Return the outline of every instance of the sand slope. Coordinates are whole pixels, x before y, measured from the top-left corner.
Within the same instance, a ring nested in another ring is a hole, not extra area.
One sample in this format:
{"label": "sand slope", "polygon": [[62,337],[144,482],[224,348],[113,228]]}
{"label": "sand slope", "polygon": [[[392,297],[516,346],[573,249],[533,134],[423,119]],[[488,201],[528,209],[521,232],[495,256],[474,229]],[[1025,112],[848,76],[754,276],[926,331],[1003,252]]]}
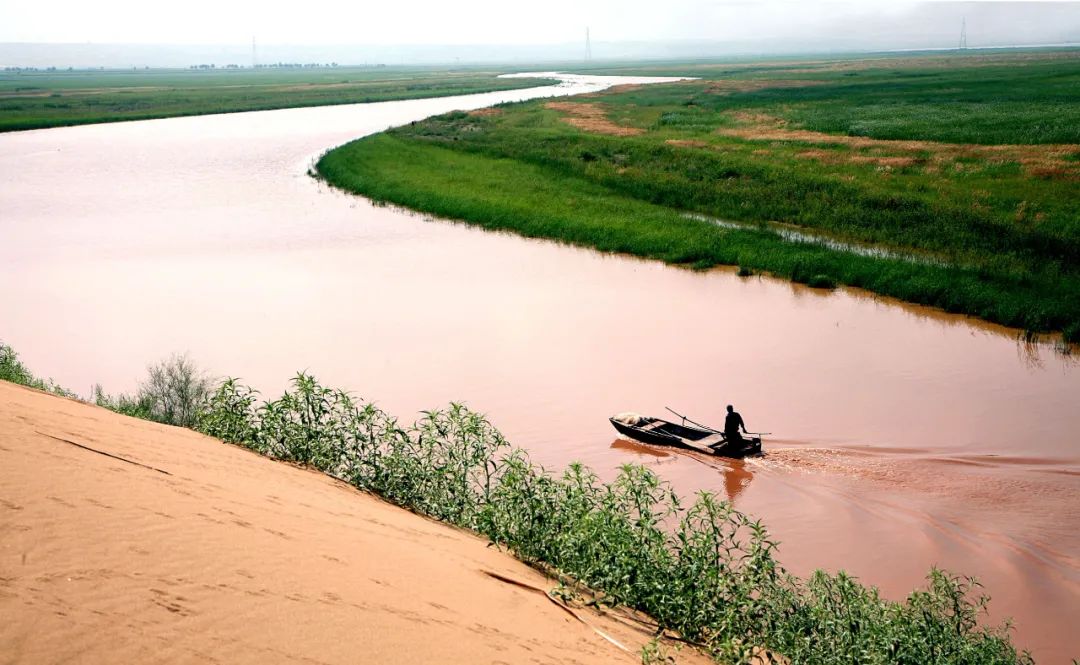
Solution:
{"label": "sand slope", "polygon": [[[577,609],[580,617],[624,644],[632,653],[622,651],[539,593],[491,577],[485,570],[547,590],[554,585],[538,573],[475,536],[401,510],[320,474],[274,461],[189,431],[144,422],[0,381],[0,650],[0,663],[108,662],[503,663],[636,663],[648,633],[615,618]],[[678,662],[709,662],[701,655],[682,651]],[[88,446],[129,460],[114,459],[53,437]]]}

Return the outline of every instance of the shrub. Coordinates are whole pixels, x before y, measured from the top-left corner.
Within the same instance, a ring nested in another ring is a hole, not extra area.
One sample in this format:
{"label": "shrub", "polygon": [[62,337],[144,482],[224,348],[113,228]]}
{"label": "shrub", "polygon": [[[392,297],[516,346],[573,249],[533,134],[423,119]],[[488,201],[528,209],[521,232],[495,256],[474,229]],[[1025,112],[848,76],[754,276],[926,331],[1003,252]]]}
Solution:
{"label": "shrub", "polygon": [[26,367],[22,364],[13,348],[0,342],[0,379],[23,385],[30,385],[35,379]]}
{"label": "shrub", "polygon": [[149,366],[147,378],[140,384],[133,395],[121,394],[114,396],[106,394],[100,385],[94,387],[94,402],[99,405],[122,414],[177,426],[193,427],[209,396],[212,382],[187,356],[174,354],[169,358]]}

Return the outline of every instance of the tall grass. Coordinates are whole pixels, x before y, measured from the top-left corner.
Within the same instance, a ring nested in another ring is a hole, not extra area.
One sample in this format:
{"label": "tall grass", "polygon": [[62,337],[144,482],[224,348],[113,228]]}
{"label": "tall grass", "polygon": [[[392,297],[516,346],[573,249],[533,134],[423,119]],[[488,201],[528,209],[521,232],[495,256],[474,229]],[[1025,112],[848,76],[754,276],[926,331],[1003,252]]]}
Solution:
{"label": "tall grass", "polygon": [[720,662],[747,663],[763,647],[796,663],[1030,663],[1030,656],[1016,652],[1004,627],[984,627],[977,622],[987,603],[972,580],[931,569],[926,588],[914,592],[903,602],[891,602],[847,575],[818,572],[806,581],[788,573],[776,561],[776,546],[765,528],[710,492],[701,492],[688,503],[647,467],[625,464],[613,482],[603,483],[591,469],[573,463],[561,474],[553,474],[531,462],[525,451],[512,447],[484,417],[460,405],[425,413],[412,426],[405,426],[375,406],[319,384],[312,376],[300,373],[280,398],[260,403],[256,393],[231,378],[222,383],[201,409],[195,425],[199,431],[280,459],[307,464],[410,509],[480,533],[524,559],[556,570],[567,583],[588,585],[604,603],[629,605],[651,614],[662,626],[702,645]]}

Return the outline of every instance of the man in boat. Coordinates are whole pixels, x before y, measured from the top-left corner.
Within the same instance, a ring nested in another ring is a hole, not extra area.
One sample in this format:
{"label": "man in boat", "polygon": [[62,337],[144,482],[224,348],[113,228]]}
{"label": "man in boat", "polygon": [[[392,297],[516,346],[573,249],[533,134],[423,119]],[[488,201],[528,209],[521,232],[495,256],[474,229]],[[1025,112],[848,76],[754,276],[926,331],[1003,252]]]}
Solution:
{"label": "man in boat", "polygon": [[724,436],[728,445],[740,446],[744,444],[744,440],[740,431],[748,433],[743,420],[740,414],[735,412],[732,405],[727,405],[727,412],[724,427]]}

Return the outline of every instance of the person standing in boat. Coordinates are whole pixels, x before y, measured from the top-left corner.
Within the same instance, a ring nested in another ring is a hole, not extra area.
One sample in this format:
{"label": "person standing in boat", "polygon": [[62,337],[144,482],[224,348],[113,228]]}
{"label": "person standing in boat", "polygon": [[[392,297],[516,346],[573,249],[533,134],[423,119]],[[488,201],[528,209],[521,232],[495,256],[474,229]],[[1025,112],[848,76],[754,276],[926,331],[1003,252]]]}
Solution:
{"label": "person standing in boat", "polygon": [[728,405],[724,428],[724,434],[726,439],[729,444],[737,444],[741,445],[744,441],[741,433],[748,433],[744,422],[740,414],[734,410],[732,405]]}

